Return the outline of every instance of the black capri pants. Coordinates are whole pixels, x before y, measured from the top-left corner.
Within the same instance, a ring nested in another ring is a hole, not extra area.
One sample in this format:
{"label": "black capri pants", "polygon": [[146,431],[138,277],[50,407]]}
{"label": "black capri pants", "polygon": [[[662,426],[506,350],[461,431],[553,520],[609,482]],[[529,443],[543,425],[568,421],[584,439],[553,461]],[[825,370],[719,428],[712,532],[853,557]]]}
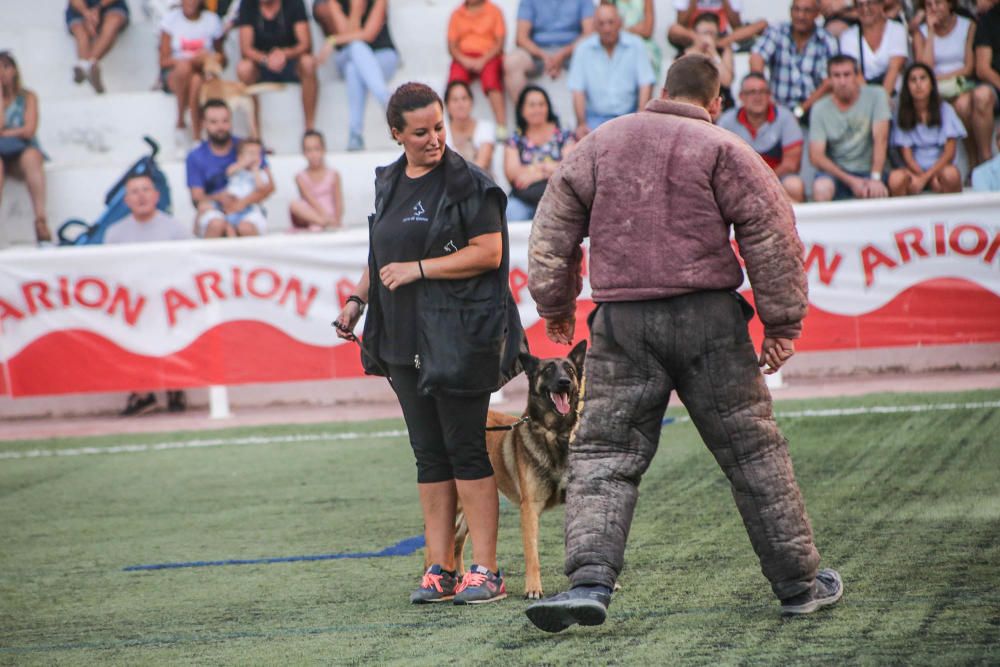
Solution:
{"label": "black capri pants", "polygon": [[418,483],[432,483],[453,480],[478,480],[494,475],[486,449],[485,426],[490,398],[489,394],[469,397],[435,396],[421,396],[417,390],[418,371],[413,366],[389,365],[393,387],[402,409],[416,461]]}

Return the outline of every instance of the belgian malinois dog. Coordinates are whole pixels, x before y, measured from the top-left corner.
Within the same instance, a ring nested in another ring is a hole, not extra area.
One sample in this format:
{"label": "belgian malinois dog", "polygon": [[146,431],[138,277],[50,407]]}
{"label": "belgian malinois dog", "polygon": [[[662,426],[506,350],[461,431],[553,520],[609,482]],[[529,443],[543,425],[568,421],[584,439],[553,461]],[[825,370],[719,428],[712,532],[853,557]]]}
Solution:
{"label": "belgian malinois dog", "polygon": [[[565,358],[540,359],[529,354],[522,354],[520,358],[529,382],[529,395],[526,409],[521,419],[506,414],[490,411],[487,418],[487,427],[514,426],[511,430],[486,431],[487,449],[500,492],[520,508],[520,521],[525,561],[525,598],[540,599],[542,595],[538,549],[539,516],[542,512],[565,502],[567,463],[570,437],[576,426],[587,343],[581,340]],[[456,565],[458,573],[464,571],[462,556],[469,529],[460,507],[456,522]]]}

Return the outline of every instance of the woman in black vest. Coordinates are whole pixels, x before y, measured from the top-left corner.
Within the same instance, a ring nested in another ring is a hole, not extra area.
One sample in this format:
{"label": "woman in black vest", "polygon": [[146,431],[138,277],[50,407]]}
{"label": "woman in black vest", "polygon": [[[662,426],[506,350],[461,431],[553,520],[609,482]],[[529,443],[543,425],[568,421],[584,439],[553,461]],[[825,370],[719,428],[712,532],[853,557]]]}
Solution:
{"label": "woman in black vest", "polygon": [[[388,104],[387,119],[393,137],[405,152],[394,164],[377,169],[375,212],[370,218],[370,243],[368,267],[335,323],[340,337],[349,339],[367,303],[369,311],[364,328],[362,361],[368,374],[388,375],[402,408],[416,460],[418,488],[424,519],[429,567],[410,601],[418,604],[453,599],[456,604],[488,602],[507,597],[496,559],[498,492],[485,445],[485,426],[490,394],[519,372],[517,358],[525,340],[508,282],[509,244],[504,213],[506,196],[486,174],[446,146],[442,101],[433,90],[422,84],[408,82],[395,91]],[[473,565],[460,582],[456,579],[454,556],[456,500],[461,500],[473,545]]]}

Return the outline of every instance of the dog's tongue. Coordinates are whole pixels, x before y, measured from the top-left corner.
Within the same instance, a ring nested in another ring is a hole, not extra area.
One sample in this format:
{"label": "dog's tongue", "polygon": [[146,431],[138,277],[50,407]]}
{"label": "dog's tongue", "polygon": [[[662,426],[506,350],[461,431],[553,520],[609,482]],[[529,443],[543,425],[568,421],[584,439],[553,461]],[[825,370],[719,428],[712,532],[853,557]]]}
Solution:
{"label": "dog's tongue", "polygon": [[570,404],[568,398],[568,394],[560,393],[550,393],[550,396],[558,412],[562,415],[567,415],[571,410]]}

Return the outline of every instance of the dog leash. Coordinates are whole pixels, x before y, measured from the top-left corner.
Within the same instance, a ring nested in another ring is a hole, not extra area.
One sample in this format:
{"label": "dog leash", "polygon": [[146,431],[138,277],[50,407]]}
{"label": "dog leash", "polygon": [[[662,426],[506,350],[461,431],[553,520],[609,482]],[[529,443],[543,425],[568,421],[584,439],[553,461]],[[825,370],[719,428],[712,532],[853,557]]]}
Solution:
{"label": "dog leash", "polygon": [[[358,345],[359,349],[373,362],[378,370],[383,373],[392,388],[394,388],[391,377],[388,371],[365,347],[362,341],[350,330],[336,321],[331,324],[340,331],[348,335],[346,339]],[[531,420],[526,414],[516,421],[508,425],[485,427],[485,431],[510,431],[519,425]]]}

